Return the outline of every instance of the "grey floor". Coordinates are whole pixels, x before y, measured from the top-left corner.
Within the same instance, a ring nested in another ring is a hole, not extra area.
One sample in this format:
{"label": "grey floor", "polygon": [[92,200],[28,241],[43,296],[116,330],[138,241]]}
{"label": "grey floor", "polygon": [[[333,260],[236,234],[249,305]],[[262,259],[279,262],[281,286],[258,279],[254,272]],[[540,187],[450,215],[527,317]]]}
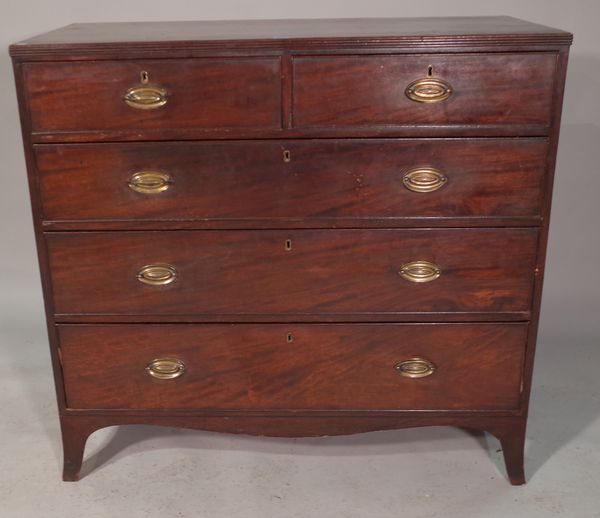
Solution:
{"label": "grey floor", "polygon": [[0,460],[0,516],[4,518],[39,517],[209,517],[213,518],[332,517],[528,517],[565,516],[571,518],[600,517],[600,349],[596,343],[557,344],[545,337],[539,346],[526,455],[527,486],[511,487],[506,480],[498,442],[492,437],[450,428],[411,429],[323,439],[266,439],[147,427],[112,428],[96,432],[88,442],[82,480],[76,484],[60,482],[61,447],[41,307],[32,299],[15,296],[10,306],[0,311]]}

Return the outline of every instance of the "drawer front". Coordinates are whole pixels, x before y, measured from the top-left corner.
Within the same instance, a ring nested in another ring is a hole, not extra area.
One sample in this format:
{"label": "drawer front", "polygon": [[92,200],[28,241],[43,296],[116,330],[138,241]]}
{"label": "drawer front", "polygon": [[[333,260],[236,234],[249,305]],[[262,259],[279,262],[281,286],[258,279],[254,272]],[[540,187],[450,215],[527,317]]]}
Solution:
{"label": "drawer front", "polygon": [[[148,130],[154,131],[193,128],[281,128],[281,90],[280,63],[278,58],[237,58],[232,59],[153,60],[30,64],[24,65],[24,75],[33,132]],[[147,83],[144,84],[143,72],[147,73]],[[129,103],[124,99],[128,93]]]}
{"label": "drawer front", "polygon": [[355,410],[366,409],[389,410],[505,410],[518,408],[527,328],[527,324],[464,324],[292,325],[177,325],[58,326],[67,403],[70,408],[124,409],[313,410]]}
{"label": "drawer front", "polygon": [[548,142],[544,139],[430,139],[375,140],[225,142],[40,145],[35,146],[45,220],[201,220],[296,219],[325,220],[436,217],[537,217]]}
{"label": "drawer front", "polygon": [[59,314],[168,315],[220,314],[240,315],[333,314],[416,312],[480,312],[529,311],[536,255],[537,229],[524,229],[360,230],[302,230],[48,233],[47,237],[55,310]]}
{"label": "drawer front", "polygon": [[[556,53],[514,53],[510,54],[434,54],[405,56],[334,56],[298,57],[293,60],[294,81],[293,98],[294,125],[298,127],[418,125],[466,125],[511,124],[549,125],[556,63]],[[443,81],[430,87],[425,83],[412,88],[431,102],[410,99],[405,90],[416,80],[432,80]],[[428,77],[430,65],[432,78]]]}

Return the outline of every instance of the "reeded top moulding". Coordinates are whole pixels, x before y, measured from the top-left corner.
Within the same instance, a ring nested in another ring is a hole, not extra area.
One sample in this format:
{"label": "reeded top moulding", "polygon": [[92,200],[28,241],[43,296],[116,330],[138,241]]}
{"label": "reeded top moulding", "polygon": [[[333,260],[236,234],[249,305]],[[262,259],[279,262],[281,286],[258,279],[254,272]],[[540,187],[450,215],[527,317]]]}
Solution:
{"label": "reeded top moulding", "polygon": [[196,53],[239,53],[261,51],[305,51],[331,49],[365,50],[374,49],[428,49],[482,47],[559,47],[572,43],[571,33],[506,16],[489,17],[404,18],[216,21],[151,22],[121,23],[76,23],[32,38],[10,46],[10,53],[15,60],[24,61],[41,59],[108,58],[115,52],[156,57],[163,53],[192,55]]}

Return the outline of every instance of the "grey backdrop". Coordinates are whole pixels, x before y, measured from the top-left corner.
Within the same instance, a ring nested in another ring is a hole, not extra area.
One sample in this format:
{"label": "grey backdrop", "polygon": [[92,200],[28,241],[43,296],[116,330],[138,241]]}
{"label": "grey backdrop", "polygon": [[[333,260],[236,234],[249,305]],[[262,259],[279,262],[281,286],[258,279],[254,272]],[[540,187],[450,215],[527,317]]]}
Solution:
{"label": "grey backdrop", "polygon": [[397,0],[302,0],[294,1],[270,0],[205,2],[188,0],[151,1],[131,0],[104,0],[100,1],[70,0],[36,1],[28,0],[3,0],[0,38],[0,155],[1,159],[0,218],[2,240],[0,250],[0,279],[3,297],[11,297],[10,306],[16,310],[16,304],[37,326],[41,320],[41,300],[34,246],[12,74],[6,48],[10,43],[72,22],[195,19],[283,18],[406,16],[450,16],[507,14],[571,31],[575,34],[575,43],[571,51],[558,159],[541,327],[541,339],[551,336],[568,344],[581,338],[599,336],[600,282],[600,202],[600,93],[600,2],[593,0],[506,0],[491,2],[468,0],[413,2]]}
{"label": "grey backdrop", "polygon": [[[533,440],[529,475],[596,420],[600,381],[595,371],[600,357],[597,345],[600,334],[600,234],[598,227],[600,220],[600,71],[600,3],[596,0],[505,0],[490,2],[479,0],[429,0],[422,2],[394,0],[271,0],[202,2],[190,0],[104,0],[100,1],[70,0],[35,1],[29,0],[1,0],[0,44],[0,380],[7,380],[4,391],[12,405],[24,407],[29,417],[9,417],[0,424],[2,434],[13,433],[12,443],[1,440],[4,461],[14,455],[20,432],[39,420],[41,428],[29,438],[32,444],[48,437],[51,469],[43,477],[57,483],[58,471],[54,471],[60,452],[50,376],[45,374],[50,368],[44,329],[42,303],[13,80],[7,49],[8,44],[72,22],[214,19],[421,16],[511,15],[572,31],[576,35],[569,66],[557,169],[542,314],[534,395],[535,409],[552,414],[539,417],[537,430],[542,434],[545,426],[555,429],[555,437],[539,445]],[[44,454],[38,452],[34,458],[20,456],[17,463],[30,462],[31,470]],[[571,508],[568,516],[599,516],[593,505],[580,515]],[[597,422],[592,436],[588,436],[588,447],[599,446]],[[591,497],[598,504],[597,491],[590,491],[580,503]],[[596,475],[580,471],[581,483]],[[31,503],[25,495],[21,503],[23,510]],[[552,514],[562,506],[558,503],[547,511]],[[20,473],[24,478],[29,471],[26,464]],[[532,509],[544,508],[539,499]],[[575,472],[582,466],[581,461],[573,466]],[[552,391],[548,387],[554,382],[559,383]],[[15,511],[11,516],[29,516]],[[354,503],[345,514],[351,516]],[[52,515],[47,507],[44,516]],[[594,447],[586,455],[593,455]]]}

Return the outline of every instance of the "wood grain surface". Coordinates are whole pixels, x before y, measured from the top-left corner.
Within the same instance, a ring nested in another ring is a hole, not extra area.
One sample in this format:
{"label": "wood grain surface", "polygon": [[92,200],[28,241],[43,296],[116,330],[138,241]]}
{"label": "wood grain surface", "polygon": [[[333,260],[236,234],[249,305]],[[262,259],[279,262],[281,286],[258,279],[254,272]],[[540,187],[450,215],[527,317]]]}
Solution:
{"label": "wood grain surface", "polygon": [[[71,130],[88,131],[112,131],[126,129],[137,132],[140,137],[144,130],[168,130],[178,128],[281,128],[281,92],[280,63],[278,58],[237,58],[204,60],[155,60],[30,64],[24,65],[23,71],[30,112],[32,130],[58,132]],[[122,100],[129,88],[141,85],[142,71],[148,72],[149,83],[166,90],[167,102],[163,107],[151,110],[140,110],[129,106]]]}
{"label": "wood grain surface", "polygon": [[[56,313],[118,315],[257,314],[277,316],[289,314],[368,313],[477,311],[482,312],[522,311],[530,308],[537,238],[537,229],[445,229],[441,230],[319,230],[278,231],[138,232],[48,233],[47,238]],[[431,282],[415,283],[404,279],[398,274],[403,263],[422,260],[434,262],[442,269],[441,277]],[[178,271],[176,281],[164,286],[147,286],[137,279],[138,270],[148,264],[170,264]],[[285,250],[289,239],[292,250]]]}
{"label": "wood grain surface", "polygon": [[[295,127],[414,125],[422,124],[442,125],[457,124],[532,124],[549,125],[556,60],[556,53],[513,53],[513,54],[377,56],[293,57],[293,122]],[[433,71],[433,77],[446,80],[454,91],[448,99],[435,103],[419,103],[408,98],[404,91],[411,82],[427,77],[429,65]]]}
{"label": "wood grain surface", "polygon": [[[129,222],[133,220],[168,222],[195,221],[245,224],[251,227],[268,221],[272,226],[291,218],[302,227],[316,224],[355,225],[357,220],[370,221],[384,218],[390,226],[402,225],[404,219],[426,219],[428,225],[437,225],[437,218],[486,218],[486,225],[493,226],[503,217],[522,218],[531,225],[539,215],[547,145],[546,139],[392,139],[193,142],[55,145],[36,145],[35,149],[45,222],[96,222]],[[447,176],[447,184],[435,192],[415,193],[404,187],[402,180],[407,171],[421,167],[434,167]],[[167,190],[156,194],[138,193],[129,188],[128,181],[133,173],[150,170],[167,173],[173,181]],[[289,161],[283,159],[287,150]]]}
{"label": "wood grain surface", "polygon": [[[59,326],[68,407],[78,409],[132,409],[301,410],[436,410],[504,410],[518,408],[527,324],[522,324],[290,325],[233,325]],[[177,379],[159,380],[151,377],[144,369],[153,359],[166,357],[180,359],[187,366],[184,374]],[[399,361],[414,357],[426,358],[438,367],[432,375],[417,379],[402,377],[394,367]]]}

